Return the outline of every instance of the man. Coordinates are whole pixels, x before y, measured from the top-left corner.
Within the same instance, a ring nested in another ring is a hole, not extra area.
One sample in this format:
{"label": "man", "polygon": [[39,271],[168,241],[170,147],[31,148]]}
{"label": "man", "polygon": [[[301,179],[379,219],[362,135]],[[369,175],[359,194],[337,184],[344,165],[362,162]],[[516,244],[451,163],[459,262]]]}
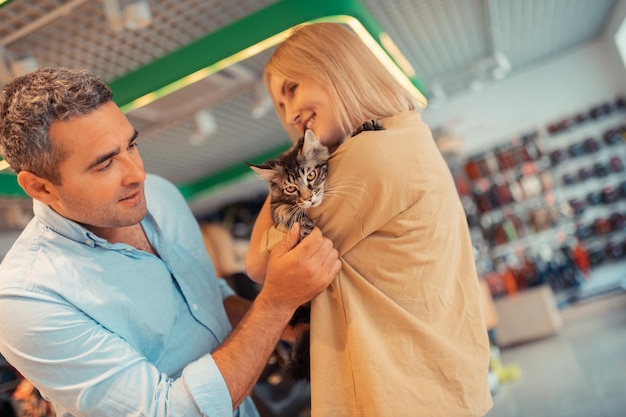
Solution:
{"label": "man", "polygon": [[40,69],[9,82],[0,96],[0,152],[17,174],[18,183],[34,201],[34,217],[0,265],[0,353],[50,400],[62,416],[198,415],[225,416],[258,416],[248,396],[295,309],[325,289],[340,269],[337,252],[318,229],[296,246],[299,228],[295,226],[269,260],[265,285],[251,305],[236,297],[221,279],[216,278],[197,224],[175,186],[158,177],[146,175],[136,143],[138,133],[112,100],[112,93],[102,81],[83,70]]}

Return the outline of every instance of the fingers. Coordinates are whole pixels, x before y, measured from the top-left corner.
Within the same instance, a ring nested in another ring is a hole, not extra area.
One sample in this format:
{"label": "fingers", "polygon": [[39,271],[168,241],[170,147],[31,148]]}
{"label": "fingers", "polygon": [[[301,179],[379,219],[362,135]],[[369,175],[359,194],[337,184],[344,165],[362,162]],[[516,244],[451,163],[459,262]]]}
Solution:
{"label": "fingers", "polygon": [[320,253],[325,253],[332,249],[333,246],[331,241],[328,239],[323,237],[322,233],[318,227],[314,227],[312,231],[308,236],[304,238],[298,247],[300,254],[302,260],[307,260],[314,257],[319,257]]}
{"label": "fingers", "polygon": [[328,283],[338,274],[341,268],[341,262],[338,257],[338,253],[331,240],[323,237],[320,230],[316,226],[313,230],[310,235],[303,239],[298,248],[302,246],[301,250],[304,251],[300,254],[301,259],[312,264],[314,268],[319,268],[318,272],[326,275]]}
{"label": "fingers", "polygon": [[[294,247],[292,245],[298,240],[299,228],[295,226],[272,252],[268,266],[267,274],[263,290],[267,294],[271,294],[281,300],[283,306],[294,305],[296,307],[308,301],[321,292],[332,282],[339,272],[341,265],[337,252],[334,248],[331,240],[323,236],[319,228],[314,228],[311,234]],[[295,281],[299,285],[294,285]]]}
{"label": "fingers", "polygon": [[280,242],[271,252],[277,252],[277,256],[281,256],[288,252],[296,246],[298,242],[299,238],[300,231],[300,227],[299,223],[295,223],[285,236]]}
{"label": "fingers", "polygon": [[329,253],[325,261],[322,266],[323,269],[327,271],[332,281],[337,275],[340,272],[342,264],[339,258],[337,250],[333,248]]}

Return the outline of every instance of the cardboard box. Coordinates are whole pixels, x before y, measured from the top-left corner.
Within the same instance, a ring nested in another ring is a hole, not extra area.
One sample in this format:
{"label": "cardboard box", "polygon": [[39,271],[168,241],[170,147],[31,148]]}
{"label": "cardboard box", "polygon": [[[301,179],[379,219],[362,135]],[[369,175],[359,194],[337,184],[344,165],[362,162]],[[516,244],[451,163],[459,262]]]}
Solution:
{"label": "cardboard box", "polygon": [[499,319],[499,323],[495,333],[497,344],[502,347],[525,342],[553,335],[562,327],[562,319],[551,289],[548,285],[525,289],[512,296],[495,300],[495,304]]}

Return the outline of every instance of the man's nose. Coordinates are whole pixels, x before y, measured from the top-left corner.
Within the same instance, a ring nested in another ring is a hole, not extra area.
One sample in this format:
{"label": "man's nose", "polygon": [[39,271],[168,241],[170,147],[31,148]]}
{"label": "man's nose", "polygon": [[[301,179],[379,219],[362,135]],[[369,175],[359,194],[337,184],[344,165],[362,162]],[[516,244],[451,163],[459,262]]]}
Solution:
{"label": "man's nose", "polygon": [[146,174],[143,166],[143,162],[140,156],[136,150],[135,153],[127,156],[124,160],[125,167],[124,184],[131,184],[144,181],[146,177]]}

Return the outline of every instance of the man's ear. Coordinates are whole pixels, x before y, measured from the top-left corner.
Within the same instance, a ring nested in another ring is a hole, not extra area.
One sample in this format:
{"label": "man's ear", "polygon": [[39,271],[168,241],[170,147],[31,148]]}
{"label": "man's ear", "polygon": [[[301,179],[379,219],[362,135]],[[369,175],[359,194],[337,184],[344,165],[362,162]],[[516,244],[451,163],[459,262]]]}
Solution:
{"label": "man's ear", "polygon": [[40,177],[33,173],[28,171],[22,171],[17,174],[17,179],[18,183],[30,197],[49,205],[56,200],[56,187],[49,181]]}

